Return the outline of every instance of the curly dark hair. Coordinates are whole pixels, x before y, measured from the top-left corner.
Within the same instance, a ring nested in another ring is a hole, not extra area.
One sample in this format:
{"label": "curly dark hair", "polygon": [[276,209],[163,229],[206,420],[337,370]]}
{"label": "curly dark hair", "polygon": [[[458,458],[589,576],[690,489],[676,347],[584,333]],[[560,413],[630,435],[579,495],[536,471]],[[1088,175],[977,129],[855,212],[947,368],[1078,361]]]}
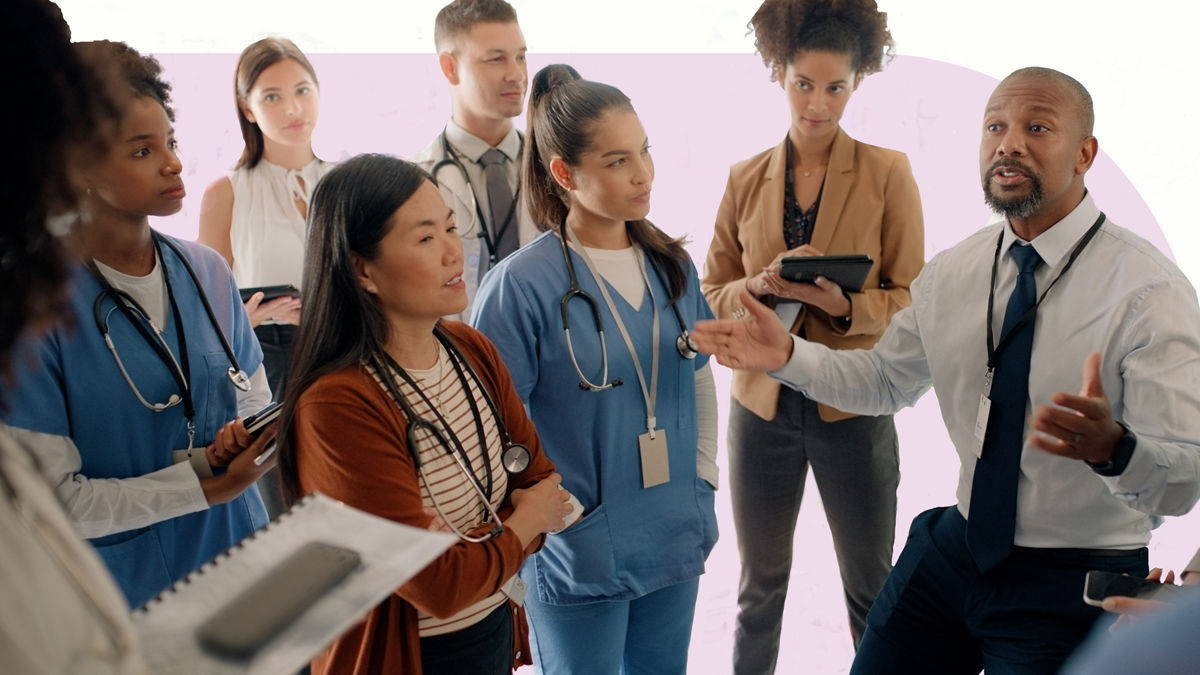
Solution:
{"label": "curly dark hair", "polygon": [[7,135],[8,152],[19,161],[5,163],[0,176],[0,200],[6,211],[0,222],[0,342],[0,375],[8,375],[13,347],[26,327],[55,319],[66,306],[67,269],[61,244],[47,228],[48,218],[69,213],[77,206],[79,190],[71,168],[97,157],[105,148],[103,131],[114,125],[120,103],[104,74],[89,67],[70,46],[70,30],[57,6],[46,0],[6,0],[0,4],[0,62],[7,63],[8,90],[19,93],[19,98],[0,108],[0,127],[15,131]]}
{"label": "curly dark hair", "polygon": [[755,36],[755,45],[765,64],[771,71],[772,80],[779,79],[785,67],[800,51],[821,51],[849,54],[854,71],[863,76],[880,71],[893,54],[895,44],[887,27],[887,14],[878,10],[875,0],[766,0],[750,20],[748,27]]}
{"label": "curly dark hair", "polygon": [[154,99],[162,105],[170,121],[175,119],[174,111],[170,103],[170,95],[171,85],[161,78],[162,68],[158,61],[152,56],[141,54],[123,42],[101,41],[75,43],[75,49],[86,63],[115,69],[115,75],[129,85],[135,95]]}

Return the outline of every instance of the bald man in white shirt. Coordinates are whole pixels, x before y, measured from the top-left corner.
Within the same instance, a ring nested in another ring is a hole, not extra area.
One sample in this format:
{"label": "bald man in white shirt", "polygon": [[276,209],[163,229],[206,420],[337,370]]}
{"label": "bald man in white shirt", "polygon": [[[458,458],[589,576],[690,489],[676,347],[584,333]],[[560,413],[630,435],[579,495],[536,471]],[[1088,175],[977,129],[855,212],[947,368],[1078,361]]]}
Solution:
{"label": "bald man in white shirt", "polygon": [[[861,414],[889,414],[916,402],[931,386],[935,391],[961,464],[956,506],[929,510],[915,519],[905,548],[873,608],[851,673],[1055,673],[1100,613],[1081,601],[1084,575],[1092,568],[1146,576],[1149,533],[1164,517],[1189,512],[1200,496],[1200,311],[1193,288],[1174,264],[1144,240],[1106,220],[1083,185],[1097,151],[1090,95],[1076,80],[1051,69],[1027,68],[1014,72],[995,89],[985,111],[979,157],[985,200],[1005,218],[932,259],[912,286],[913,305],[897,314],[875,349],[835,352],[787,334],[772,312],[745,295],[745,317],[697,324],[693,335],[699,347],[733,368],[762,370],[818,401]],[[1016,363],[1022,333],[1026,340],[1022,362]]]}

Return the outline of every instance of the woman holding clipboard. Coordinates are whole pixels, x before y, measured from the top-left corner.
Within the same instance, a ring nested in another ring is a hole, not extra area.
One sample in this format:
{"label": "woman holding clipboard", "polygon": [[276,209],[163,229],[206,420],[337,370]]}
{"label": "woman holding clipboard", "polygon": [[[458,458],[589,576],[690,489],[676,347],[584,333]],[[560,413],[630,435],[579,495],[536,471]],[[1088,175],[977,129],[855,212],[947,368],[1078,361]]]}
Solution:
{"label": "woman holding clipboard", "polygon": [[[737,315],[742,288],[773,302],[782,320],[798,334],[835,349],[868,348],[879,339],[892,315],[910,302],[909,285],[923,266],[923,221],[919,194],[906,156],[854,140],[839,127],[840,117],[863,76],[879,71],[893,42],[874,0],[833,3],[804,0],[766,0],[750,22],[763,60],[785,93],[792,120],[783,142],[733,166],[717,216],[701,288],[717,316]],[[736,673],[771,672],[777,656],[782,613],[792,561],[791,544],[808,468],[811,464],[833,534],[855,645],[864,631],[865,616],[891,568],[898,473],[897,439],[892,417],[856,417],[817,403],[758,372],[734,372],[728,441],[733,509],[742,565],[733,667]],[[822,276],[813,283],[787,281],[779,275],[783,257],[864,254],[875,261],[861,292],[848,292]]]}

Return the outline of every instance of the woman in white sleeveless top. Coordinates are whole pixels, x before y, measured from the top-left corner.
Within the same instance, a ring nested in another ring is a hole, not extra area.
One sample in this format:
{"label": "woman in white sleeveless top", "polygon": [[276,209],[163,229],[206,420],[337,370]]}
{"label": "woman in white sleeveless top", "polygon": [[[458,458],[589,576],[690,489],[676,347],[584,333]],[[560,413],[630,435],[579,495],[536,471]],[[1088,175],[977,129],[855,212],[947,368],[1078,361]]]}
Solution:
{"label": "woman in white sleeveless top", "polygon": [[[240,289],[287,284],[300,289],[309,197],[316,183],[333,165],[316,158],[311,145],[319,109],[318,81],[311,63],[292,41],[282,38],[266,38],[249,45],[240,56],[235,75],[235,106],[245,146],[234,172],[213,182],[205,191],[201,207],[199,241],[221,253],[229,263]],[[283,398],[295,330],[299,320],[300,306],[298,297],[286,297],[264,301],[260,293],[250,297],[245,304],[264,353],[264,365],[275,401]],[[274,470],[259,483],[271,517],[282,509]]]}

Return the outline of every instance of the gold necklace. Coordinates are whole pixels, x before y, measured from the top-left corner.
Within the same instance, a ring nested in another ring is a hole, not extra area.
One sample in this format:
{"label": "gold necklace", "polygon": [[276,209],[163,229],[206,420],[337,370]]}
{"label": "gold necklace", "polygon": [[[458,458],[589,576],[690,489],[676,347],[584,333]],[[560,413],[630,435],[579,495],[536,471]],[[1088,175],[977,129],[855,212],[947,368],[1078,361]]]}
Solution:
{"label": "gold necklace", "polygon": [[436,366],[437,372],[435,402],[438,410],[442,410],[444,387],[444,368],[443,349],[439,342],[438,349],[437,362]]}
{"label": "gold necklace", "polygon": [[[443,382],[445,374],[442,348],[439,343],[436,365],[415,378],[413,384],[418,401],[424,398],[430,407],[429,412],[433,413],[435,408],[440,411],[442,407],[444,388]],[[432,393],[432,396],[422,396],[422,392]],[[436,367],[436,375],[433,373]]]}

